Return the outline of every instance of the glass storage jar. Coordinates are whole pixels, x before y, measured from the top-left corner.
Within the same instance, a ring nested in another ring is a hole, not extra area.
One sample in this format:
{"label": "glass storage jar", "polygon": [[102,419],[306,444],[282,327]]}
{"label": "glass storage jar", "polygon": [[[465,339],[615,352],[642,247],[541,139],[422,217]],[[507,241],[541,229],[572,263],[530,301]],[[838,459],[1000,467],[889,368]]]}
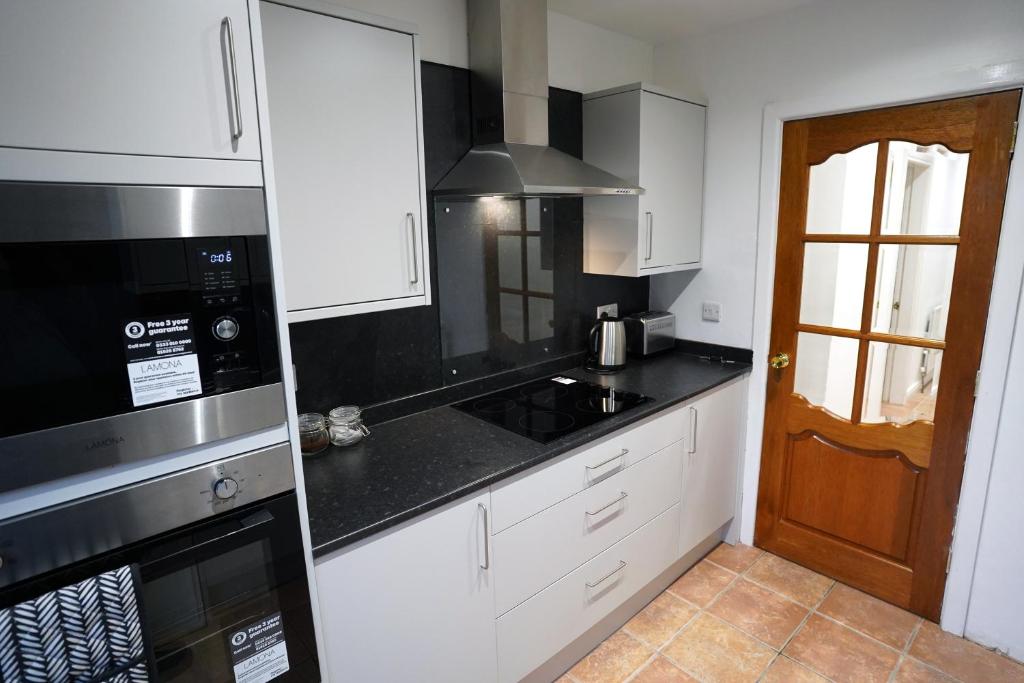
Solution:
{"label": "glass storage jar", "polygon": [[313,455],[322,451],[330,445],[330,438],[324,417],[317,413],[306,413],[298,416],[298,427],[301,451],[303,456]]}
{"label": "glass storage jar", "polygon": [[354,444],[362,440],[363,436],[369,435],[369,431],[362,421],[360,408],[356,406],[340,406],[330,411],[328,415],[327,424],[331,443],[338,446],[345,446]]}

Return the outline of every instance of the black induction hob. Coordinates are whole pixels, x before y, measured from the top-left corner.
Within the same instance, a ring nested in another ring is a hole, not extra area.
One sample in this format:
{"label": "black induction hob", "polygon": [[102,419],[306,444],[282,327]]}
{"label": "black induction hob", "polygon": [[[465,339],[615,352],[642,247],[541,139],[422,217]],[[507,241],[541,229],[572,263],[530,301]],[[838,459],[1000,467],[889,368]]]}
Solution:
{"label": "black induction hob", "polygon": [[623,391],[580,380],[556,375],[457,403],[453,407],[481,419],[541,443],[546,443],[619,414],[651,399],[641,394]]}

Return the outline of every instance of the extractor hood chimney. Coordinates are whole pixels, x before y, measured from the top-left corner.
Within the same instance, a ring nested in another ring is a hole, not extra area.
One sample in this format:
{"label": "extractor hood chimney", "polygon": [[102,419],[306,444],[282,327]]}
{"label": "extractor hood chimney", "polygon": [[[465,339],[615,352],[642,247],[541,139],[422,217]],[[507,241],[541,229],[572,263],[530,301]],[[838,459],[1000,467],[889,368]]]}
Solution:
{"label": "extractor hood chimney", "polygon": [[474,146],[435,187],[435,193],[474,196],[552,196],[635,195],[644,191],[638,186],[548,146],[548,77],[547,0],[468,0],[469,42]]}

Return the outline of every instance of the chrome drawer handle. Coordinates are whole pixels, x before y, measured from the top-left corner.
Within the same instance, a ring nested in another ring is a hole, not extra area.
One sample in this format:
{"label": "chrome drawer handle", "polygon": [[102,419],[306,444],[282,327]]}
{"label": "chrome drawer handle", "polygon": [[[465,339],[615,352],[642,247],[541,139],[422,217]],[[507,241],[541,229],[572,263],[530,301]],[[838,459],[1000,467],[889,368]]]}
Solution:
{"label": "chrome drawer handle", "polygon": [[608,464],[617,459],[622,458],[629,453],[629,449],[626,448],[622,448],[621,452],[605,460],[600,462],[593,465],[585,465],[586,469],[591,470],[598,469]]}
{"label": "chrome drawer handle", "polygon": [[692,454],[696,453],[697,445],[696,446],[697,438],[697,409],[693,406],[689,407],[691,428],[690,431],[690,447],[687,453]]}
{"label": "chrome drawer handle", "polygon": [[412,276],[410,280],[410,285],[417,285],[420,279],[418,262],[416,241],[417,235],[415,217],[411,211],[406,214],[407,222],[410,228],[410,238],[411,256]]}
{"label": "chrome drawer handle", "polygon": [[650,261],[652,258],[653,232],[653,215],[651,211],[646,212],[647,222],[647,252],[645,257],[645,261]]}
{"label": "chrome drawer handle", "polygon": [[611,571],[593,583],[587,581],[586,586],[590,588],[595,588],[609,579],[621,571],[627,566],[626,562],[620,560],[617,568]]}
{"label": "chrome drawer handle", "polygon": [[489,569],[491,562],[490,557],[489,522],[488,508],[482,503],[478,503],[478,508],[483,514],[482,518],[484,535],[484,561],[479,565],[481,569]]}
{"label": "chrome drawer handle", "polygon": [[628,496],[627,492],[622,491],[620,496],[608,503],[604,505],[596,510],[592,511],[586,511],[586,515],[590,515],[591,516],[596,515],[626,499]]}

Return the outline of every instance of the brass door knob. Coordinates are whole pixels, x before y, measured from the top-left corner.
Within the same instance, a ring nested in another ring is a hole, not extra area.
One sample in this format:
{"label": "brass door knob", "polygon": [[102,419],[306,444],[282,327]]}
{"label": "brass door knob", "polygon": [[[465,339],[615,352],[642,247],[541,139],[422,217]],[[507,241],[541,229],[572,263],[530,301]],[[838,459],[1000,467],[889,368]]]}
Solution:
{"label": "brass door knob", "polygon": [[772,368],[777,369],[786,368],[790,363],[790,356],[786,353],[779,353],[774,355],[769,359],[769,363]]}

